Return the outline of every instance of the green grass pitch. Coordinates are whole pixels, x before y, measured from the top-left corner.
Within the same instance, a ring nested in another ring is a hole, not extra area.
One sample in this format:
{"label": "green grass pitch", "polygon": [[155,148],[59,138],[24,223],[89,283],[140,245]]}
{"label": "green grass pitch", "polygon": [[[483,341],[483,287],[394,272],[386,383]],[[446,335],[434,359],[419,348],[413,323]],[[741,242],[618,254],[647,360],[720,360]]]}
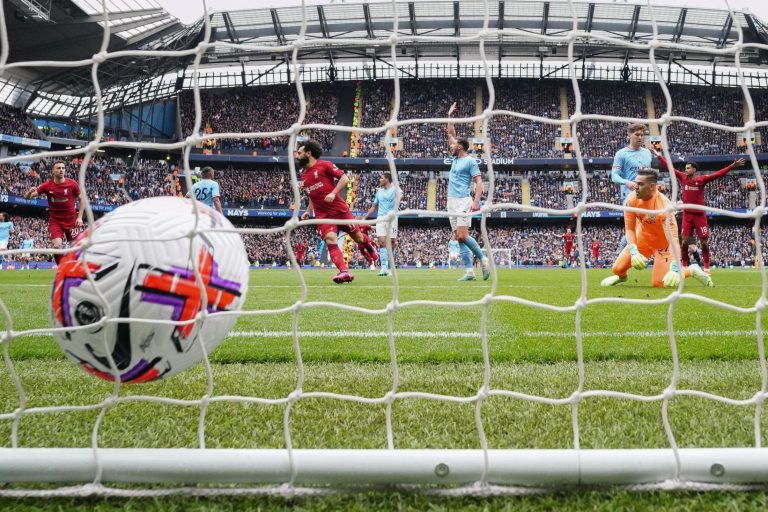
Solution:
{"label": "green grass pitch", "polygon": [[[584,390],[610,390],[649,396],[661,394],[672,378],[672,348],[666,332],[668,314],[672,317],[680,366],[678,389],[694,389],[734,399],[749,399],[762,389],[755,314],[736,313],[692,298],[682,298],[670,309],[669,304],[589,304],[581,313],[585,370]],[[400,270],[398,304],[393,318],[399,378],[397,390],[472,397],[482,385],[484,365],[480,337],[484,306],[418,305],[411,301],[477,301],[491,293],[491,281],[456,283],[460,271]],[[568,398],[578,387],[576,312],[556,312],[500,299],[488,307],[487,327],[492,389],[512,390],[550,398]],[[325,306],[304,307],[299,316],[300,344],[305,374],[304,392],[319,391],[379,398],[394,387],[386,315],[352,312]],[[386,492],[373,492],[303,500],[298,506],[311,510],[366,509],[486,509],[591,508],[597,510],[636,509],[765,508],[768,493],[628,493],[608,490],[522,498],[452,499]],[[215,394],[284,398],[296,388],[298,372],[290,331],[292,314],[244,315],[211,357]],[[27,396],[27,408],[98,403],[110,394],[112,385],[86,374],[67,361],[51,336],[25,336],[14,338],[7,349]],[[301,398],[292,411],[292,439],[296,448],[386,448],[385,407],[330,399]],[[661,401],[646,403],[626,399],[595,397],[583,399],[579,407],[580,441],[583,448],[657,448],[669,446],[661,421]],[[483,424],[491,448],[572,448],[571,408],[493,396],[483,404]],[[197,447],[198,408],[155,404],[122,403],[108,411],[98,434],[101,447]],[[394,440],[397,448],[479,448],[474,419],[474,405],[406,398],[394,401]],[[754,406],[732,406],[701,398],[677,396],[668,410],[680,447],[721,447],[754,446]],[[283,406],[215,402],[207,409],[206,436],[207,447],[284,448],[282,425]],[[47,510],[72,509],[205,510],[279,509],[297,505],[276,497],[194,499],[178,497],[154,500],[0,500],[0,508]],[[499,270],[496,296],[519,298],[556,306],[573,306],[581,294],[580,272],[573,270]],[[11,313],[13,331],[47,327],[52,271],[1,271],[0,298]],[[357,270],[354,284],[334,286],[330,270],[306,270],[307,301],[330,301],[374,309],[385,308],[395,297],[393,280]],[[19,444],[24,446],[88,447],[96,412],[59,412],[24,416],[19,426]],[[685,291],[748,309],[759,302],[762,281],[758,270],[714,270],[715,289],[688,279]],[[255,312],[291,306],[302,297],[296,273],[283,270],[252,271],[246,310]],[[156,383],[122,387],[121,394],[197,399],[206,392],[206,377],[201,363],[181,374]],[[671,291],[650,288],[650,271],[631,272],[629,283],[606,289],[598,285],[609,270],[587,271],[587,299],[610,297],[662,299]],[[13,412],[20,400],[6,366],[0,370],[0,413]],[[0,446],[11,446],[11,421],[0,421]],[[10,328],[0,316],[0,332]]]}

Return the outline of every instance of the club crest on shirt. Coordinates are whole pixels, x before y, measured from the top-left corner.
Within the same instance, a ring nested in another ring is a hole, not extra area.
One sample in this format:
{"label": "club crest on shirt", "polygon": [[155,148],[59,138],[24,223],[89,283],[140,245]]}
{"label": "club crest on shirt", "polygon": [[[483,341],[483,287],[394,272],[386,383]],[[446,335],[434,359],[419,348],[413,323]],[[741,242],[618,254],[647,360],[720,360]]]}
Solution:
{"label": "club crest on shirt", "polygon": [[317,179],[319,178],[318,172],[316,169],[314,172],[314,178]]}

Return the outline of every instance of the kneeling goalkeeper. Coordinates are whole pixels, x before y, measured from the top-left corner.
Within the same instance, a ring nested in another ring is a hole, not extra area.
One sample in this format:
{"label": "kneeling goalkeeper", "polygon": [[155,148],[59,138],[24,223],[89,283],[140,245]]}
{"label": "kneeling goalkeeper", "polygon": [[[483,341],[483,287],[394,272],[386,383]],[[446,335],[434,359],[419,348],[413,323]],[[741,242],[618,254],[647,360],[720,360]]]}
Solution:
{"label": "kneeling goalkeeper", "polygon": [[[680,270],[665,232],[666,213],[659,214],[625,211],[624,216],[627,245],[618,256],[612,268],[613,275],[601,281],[601,286],[612,286],[627,280],[627,273],[630,267],[639,270],[646,268],[650,257],[654,257],[652,283],[653,287],[678,287],[681,278],[692,276],[706,286],[713,286],[712,279],[696,264]],[[657,190],[659,171],[651,168],[643,168],[638,171],[636,181],[637,189],[629,195],[625,203],[626,206],[651,210],[664,210],[670,203],[669,199]],[[679,243],[677,223],[674,217],[670,217],[672,242],[679,253]]]}

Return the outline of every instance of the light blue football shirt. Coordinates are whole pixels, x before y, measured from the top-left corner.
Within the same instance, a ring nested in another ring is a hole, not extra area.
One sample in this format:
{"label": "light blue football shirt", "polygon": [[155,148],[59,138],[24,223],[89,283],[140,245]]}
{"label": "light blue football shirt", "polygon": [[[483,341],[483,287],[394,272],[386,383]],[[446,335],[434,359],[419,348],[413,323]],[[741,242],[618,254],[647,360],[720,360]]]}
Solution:
{"label": "light blue football shirt", "polygon": [[453,253],[457,253],[460,252],[460,245],[458,241],[456,240],[450,240],[449,243],[449,252]]}
{"label": "light blue football shirt", "polygon": [[193,195],[198,201],[202,202],[212,208],[214,208],[213,197],[220,197],[220,190],[219,185],[216,181],[208,179],[203,179],[193,185],[192,190]]}
{"label": "light blue football shirt", "polygon": [[21,249],[32,249],[34,246],[34,240],[32,239],[27,239],[23,240],[21,245]]}
{"label": "light blue football shirt", "polygon": [[376,193],[375,198],[375,202],[377,205],[377,217],[381,217],[393,211],[397,211],[397,201],[398,189],[393,184],[388,188],[379,188]]}
{"label": "light blue football shirt", "polygon": [[642,147],[637,150],[626,147],[618,151],[615,156],[612,168],[611,178],[613,182],[620,185],[622,201],[625,200],[632,191],[626,185],[627,181],[635,182],[639,169],[645,167],[651,167],[652,155],[648,148]]}
{"label": "light blue football shirt", "polygon": [[480,174],[479,168],[474,158],[469,156],[463,157],[453,157],[450,171],[448,187],[448,197],[456,197],[461,198],[470,196],[471,191],[471,185],[474,177]]}
{"label": "light blue football shirt", "polygon": [[10,237],[10,232],[14,230],[14,226],[12,222],[8,221],[9,222],[0,222],[0,241],[8,241]]}

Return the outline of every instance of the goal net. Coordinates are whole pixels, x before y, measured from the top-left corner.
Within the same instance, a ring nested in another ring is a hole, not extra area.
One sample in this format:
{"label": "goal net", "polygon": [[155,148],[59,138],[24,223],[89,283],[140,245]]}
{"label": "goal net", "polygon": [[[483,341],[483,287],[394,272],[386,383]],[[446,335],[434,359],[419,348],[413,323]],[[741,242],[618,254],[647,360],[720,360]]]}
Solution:
{"label": "goal net", "polygon": [[512,249],[506,249],[494,248],[490,250],[492,258],[497,268],[512,268],[514,264],[512,253]]}
{"label": "goal net", "polygon": [[[135,386],[99,381],[60,358],[38,357],[54,331],[43,317],[29,318],[32,284],[20,282],[0,291],[1,339],[5,367],[0,379],[0,496],[215,494],[262,493],[296,495],[369,484],[415,484],[429,492],[456,493],[527,492],[534,488],[609,485],[666,489],[746,488],[765,482],[768,453],[762,448],[764,404],[768,387],[763,332],[768,279],[762,266],[752,277],[750,303],[730,303],[685,280],[662,295],[612,293],[587,277],[582,219],[590,209],[627,210],[619,204],[592,201],[578,130],[587,122],[615,122],[617,134],[631,121],[659,127],[664,154],[669,161],[669,123],[686,123],[739,134],[767,125],[758,121],[749,88],[739,81],[748,114],[745,124],[733,126],[677,115],[655,54],[661,50],[736,55],[735,70],[742,77],[739,56],[748,50],[768,51],[768,45],[744,42],[741,23],[733,23],[739,42],[729,47],[691,46],[658,38],[658,10],[651,5],[637,6],[655,37],[641,41],[590,32],[585,23],[587,6],[570,2],[557,6],[573,28],[551,36],[490,22],[500,5],[486,0],[453,4],[482,28],[471,35],[412,34],[404,3],[387,3],[394,16],[388,38],[366,42],[388,50],[387,60],[395,70],[408,42],[450,43],[476,41],[488,96],[481,113],[452,119],[458,125],[479,126],[484,162],[482,170],[493,198],[496,180],[489,129],[494,119],[527,120],[546,128],[563,126],[563,119],[499,108],[486,43],[524,37],[566,53],[574,106],[568,117],[579,184],[573,208],[561,209],[486,200],[480,211],[480,243],[493,254],[490,280],[473,288],[447,283],[425,296],[431,285],[409,284],[412,276],[396,267],[383,297],[369,287],[344,286],[329,294],[325,285],[311,285],[312,272],[297,265],[292,240],[301,229],[317,227],[318,219],[301,220],[298,170],[291,153],[303,129],[381,136],[416,122],[444,128],[450,97],[429,118],[401,119],[401,76],[395,72],[392,115],[381,126],[363,127],[308,123],[299,51],[327,51],[330,45],[362,44],[362,38],[305,38],[312,6],[301,6],[301,30],[276,47],[245,42],[212,42],[210,17],[205,16],[205,36],[193,50],[194,134],[176,144],[104,141],[104,99],[95,81],[98,125],[84,148],[0,158],[0,163],[55,157],[83,156],[77,179],[84,190],[88,162],[99,151],[117,148],[182,151],[184,179],[191,188],[190,150],[203,140],[286,137],[293,204],[292,217],[278,228],[238,227],[242,237],[266,237],[283,246],[292,264],[288,279],[264,270],[252,278],[249,299],[223,345],[198,366],[165,380]],[[301,113],[270,131],[202,134],[199,78],[202,55],[217,48],[289,54]],[[574,216],[581,270],[577,287],[556,280],[537,288],[525,276],[500,286],[502,269],[511,266],[511,250],[493,248],[489,216],[522,211]],[[667,107],[650,119],[585,111],[577,60],[590,39],[645,54],[654,70]],[[690,357],[696,343],[717,345],[722,332],[748,363],[720,360],[715,349],[704,350],[712,359]],[[765,210],[765,187],[760,173],[754,173],[760,198],[753,212],[731,215],[753,225],[758,258],[762,261],[760,220]],[[120,57],[152,58],[159,50],[109,52],[109,23],[101,51],[88,61],[97,80],[101,63]],[[36,65],[72,69],[83,62],[9,62],[7,44],[1,45],[0,72]],[[744,372],[738,394],[723,390],[722,381],[709,385],[725,368]],[[721,316],[738,327],[710,330],[701,319]],[[448,212],[407,209],[396,215],[442,217],[447,226]],[[136,324],[142,321],[111,311],[104,322]],[[192,238],[223,230],[200,223],[188,234]],[[640,212],[671,217],[682,206],[674,201],[665,210]],[[400,180],[390,147],[386,154],[396,187]],[[753,144],[747,139],[749,164],[758,169]],[[86,203],[86,225],[94,225],[93,205]],[[209,318],[204,306],[192,320],[202,324]],[[32,250],[41,254],[66,253],[47,247]],[[545,288],[555,291],[548,303],[540,299]],[[678,326],[690,320],[700,327],[683,331]],[[677,182],[672,179],[670,197],[680,197]],[[7,41],[5,21],[0,18],[0,36]]]}

